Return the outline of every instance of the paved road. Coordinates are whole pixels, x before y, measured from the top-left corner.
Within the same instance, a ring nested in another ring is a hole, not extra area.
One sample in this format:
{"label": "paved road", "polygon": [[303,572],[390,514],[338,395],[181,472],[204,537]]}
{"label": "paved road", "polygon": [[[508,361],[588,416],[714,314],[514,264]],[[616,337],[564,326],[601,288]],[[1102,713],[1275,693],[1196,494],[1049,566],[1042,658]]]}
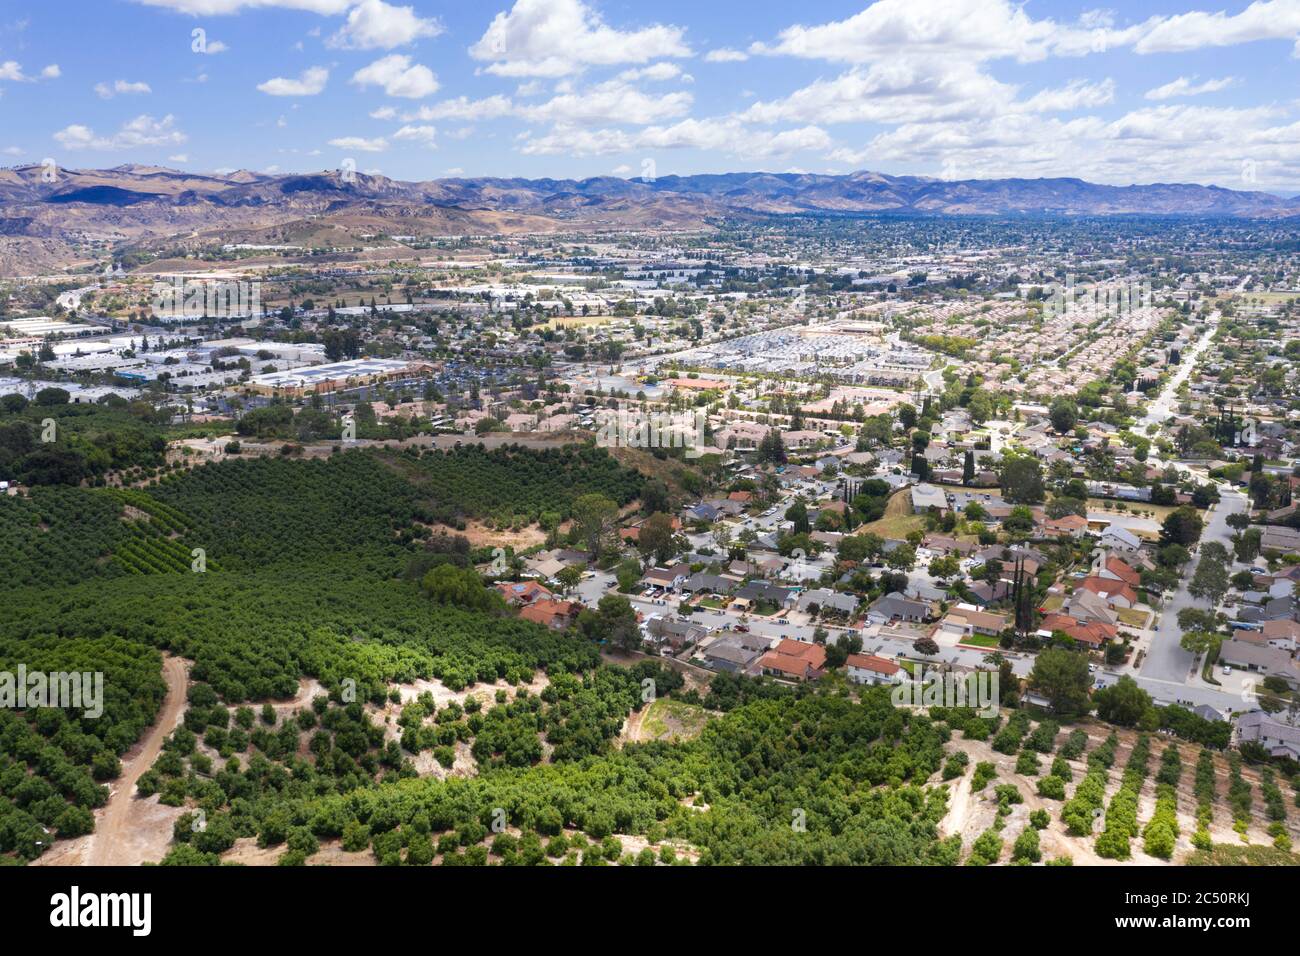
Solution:
{"label": "paved road", "polygon": [[[1178,611],[1188,607],[1196,606],[1207,609],[1192,598],[1186,589],[1193,565],[1189,565],[1184,574],[1178,591],[1166,604],[1161,613],[1160,621],[1141,669],[1141,676],[1152,680],[1183,683],[1192,675],[1194,662],[1193,655],[1181,647],[1181,631],[1177,623]],[[1221,490],[1221,501],[1209,512],[1207,524],[1201,542],[1214,541],[1221,543],[1231,551],[1232,530],[1227,523],[1227,516],[1248,511],[1248,499],[1239,492]]]}
{"label": "paved road", "polygon": [[1138,423],[1142,431],[1152,424],[1163,424],[1172,418],[1178,403],[1177,390],[1190,376],[1199,358],[1210,345],[1221,316],[1221,312],[1215,311],[1206,317],[1207,329],[1199,341],[1185,354],[1181,358],[1179,369],[1171,379],[1167,381],[1159,396],[1150,405],[1146,414]]}

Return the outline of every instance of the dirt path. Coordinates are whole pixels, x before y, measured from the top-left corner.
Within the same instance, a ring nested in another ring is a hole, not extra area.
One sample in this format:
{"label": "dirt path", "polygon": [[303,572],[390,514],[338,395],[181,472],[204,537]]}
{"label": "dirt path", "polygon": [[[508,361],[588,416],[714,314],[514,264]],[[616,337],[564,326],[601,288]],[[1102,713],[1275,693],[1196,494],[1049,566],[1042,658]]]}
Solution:
{"label": "dirt path", "polygon": [[971,785],[975,769],[975,762],[972,761],[961,778],[951,782],[948,811],[939,825],[939,830],[942,837],[946,838],[956,834],[964,834],[970,814]]}
{"label": "dirt path", "polygon": [[159,805],[157,795],[144,799],[135,799],[136,782],[154,763],[166,738],[180,722],[185,711],[188,684],[186,663],[182,658],[163,656],[163,672],[167,693],[158,720],[122,760],[122,773],[111,785],[110,797],[105,806],[96,812],[96,825],[93,834],[71,841],[62,841],[37,860],[33,865],[127,866],[156,861],[163,856],[172,837],[172,823],[184,810]]}

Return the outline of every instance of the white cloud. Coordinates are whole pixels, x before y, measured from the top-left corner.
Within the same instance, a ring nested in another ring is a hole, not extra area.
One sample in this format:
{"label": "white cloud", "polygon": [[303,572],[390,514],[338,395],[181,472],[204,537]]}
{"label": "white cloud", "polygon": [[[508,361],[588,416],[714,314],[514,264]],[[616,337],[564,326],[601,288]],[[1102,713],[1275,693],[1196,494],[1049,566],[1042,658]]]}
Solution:
{"label": "white cloud", "polygon": [[1271,39],[1300,40],[1300,5],[1293,0],[1264,0],[1252,3],[1239,14],[1229,15],[1223,11],[1212,13],[1195,11],[1168,17],[1156,17],[1149,21],[1143,34],[1133,48],[1139,53],[1183,52],[1209,47],[1218,47]]}
{"label": "white cloud", "polygon": [[756,103],[742,115],[747,121],[769,123],[785,121],[825,123],[934,121],[990,114],[1014,98],[1015,87],[998,81],[968,61],[899,56],[852,70],[830,80],[819,79],[781,100]]}
{"label": "white cloud", "polygon": [[480,121],[498,118],[512,114],[515,108],[510,99],[500,95],[494,95],[483,99],[471,100],[464,96],[421,107],[413,113],[404,115],[403,120],[433,121],[450,119],[472,121]]}
{"label": "white cloud", "polygon": [[15,61],[6,61],[0,64],[0,81],[5,81],[24,82],[30,79],[23,72],[21,65]]}
{"label": "white cloud", "polygon": [[368,138],[353,136],[341,137],[329,140],[329,145],[342,149],[366,152],[381,152],[387,149],[389,145],[386,139],[381,137],[375,138]]}
{"label": "white cloud", "polygon": [[1053,177],[1073,176],[1096,182],[1127,184],[1135,182],[1193,182],[1230,184],[1241,188],[1242,163],[1253,162],[1259,183],[1248,188],[1291,187],[1300,182],[1300,123],[1278,124],[1283,112],[1271,107],[1244,109],[1204,107],[1183,104],[1155,106],[1133,111],[1111,120],[1090,115],[1066,120],[1020,112],[947,124],[909,123],[874,137],[860,149],[835,149],[829,158],[856,166],[897,164],[911,171],[939,171],[951,178]]}
{"label": "white cloud", "polygon": [[329,75],[329,68],[316,66],[304,70],[297,79],[277,77],[258,85],[258,90],[269,95],[278,96],[312,96],[320,94],[325,89]]}
{"label": "white cloud", "polygon": [[693,149],[716,151],[743,158],[762,158],[807,150],[822,151],[832,147],[832,140],[825,131],[813,125],[776,132],[751,129],[735,118],[719,119],[687,119],[670,126],[653,126],[634,132],[610,128],[594,130],[557,126],[541,137],[525,136],[519,149],[525,155],[606,155],[648,150]]}
{"label": "white cloud", "polygon": [[187,140],[186,135],[175,127],[174,117],[170,114],[157,121],[148,114],[142,114],[124,124],[114,135],[106,137],[97,136],[92,128],[79,124],[70,125],[55,133],[53,138],[68,150],[94,149],[103,151],[141,148],[166,145],[181,145]]}
{"label": "white cloud", "polygon": [[185,153],[181,153],[168,156],[167,158],[169,162],[182,163],[189,163],[189,156]]}
{"label": "white cloud", "polygon": [[1208,80],[1200,84],[1195,83],[1195,77],[1180,77],[1163,85],[1147,91],[1145,95],[1145,99],[1159,101],[1179,97],[1200,95],[1220,91],[1236,83],[1236,78],[1232,77]]}
{"label": "white cloud", "polygon": [[59,64],[49,64],[41,70],[41,77],[45,79],[56,79],[62,76]]}
{"label": "white cloud", "polygon": [[3,153],[6,155],[15,156],[19,156],[23,155],[25,151],[21,147],[13,146],[3,148]]}
{"label": "white cloud", "polygon": [[639,80],[666,81],[682,77],[690,79],[683,74],[681,67],[674,63],[668,62],[659,62],[646,67],[627,70],[620,74],[619,79],[629,82]]}
{"label": "white cloud", "polygon": [[103,99],[110,99],[117,95],[137,95],[148,94],[152,92],[151,88],[146,82],[131,82],[119,79],[115,81],[112,85],[102,82],[96,85],[94,89],[97,95]]}
{"label": "white cloud", "polygon": [[432,148],[436,146],[437,129],[430,125],[403,125],[393,136],[394,140],[416,142],[425,144]]}
{"label": "white cloud", "polygon": [[752,44],[750,53],[784,55],[860,64],[896,55],[919,55],[966,59],[976,61],[1012,57],[1024,62],[1043,59],[1049,52],[1082,53],[1105,48],[1122,40],[1122,35],[1105,26],[1066,27],[1051,20],[1033,20],[1020,5],[1006,0],[879,0],[847,19],[810,27],[795,25],[779,33],[776,44]]}
{"label": "white cloud", "polygon": [[246,9],[275,8],[311,12],[323,15],[338,15],[343,13],[357,0],[134,0],[144,5],[168,9],[178,12],[197,16],[234,14]]}
{"label": "white cloud", "polygon": [[223,41],[217,40],[207,40],[201,49],[196,52],[206,55],[217,55],[228,51],[229,47]]}
{"label": "white cloud", "polygon": [[377,120],[391,120],[397,118],[397,111],[395,107],[391,106],[385,106],[376,109],[368,113],[370,117]]}
{"label": "white cloud", "polygon": [[645,125],[682,116],[689,112],[694,97],[688,93],[648,94],[619,80],[614,80],[588,88],[561,94],[542,104],[517,108],[518,113],[529,120],[567,125],[586,125],[607,123]]}
{"label": "white cloud", "polygon": [[715,63],[722,63],[743,62],[749,60],[749,55],[742,51],[729,48],[720,48],[709,51],[705,54],[704,58],[706,62]]}
{"label": "white cloud", "polygon": [[1063,112],[1106,105],[1114,101],[1115,87],[1114,81],[1108,78],[1098,83],[1091,83],[1081,79],[1072,80],[1063,87],[1043,90],[1022,102],[1014,104],[1010,108],[1028,112]]}
{"label": "white cloud", "polygon": [[674,26],[656,25],[625,31],[608,26],[595,10],[579,0],[517,0],[510,11],[498,13],[482,36],[469,50],[473,58],[490,63],[486,71],[502,76],[521,77],[533,76],[556,77],[578,73],[588,67],[647,62],[660,58],[689,56],[691,51],[684,41],[684,29]]}
{"label": "white cloud", "polygon": [[349,49],[390,49],[411,44],[420,39],[438,36],[445,30],[437,18],[426,19],[419,17],[411,6],[393,6],[381,0],[363,0],[348,13],[347,23],[327,41],[327,46]]}
{"label": "white cloud", "polygon": [[363,87],[380,85],[388,96],[407,98],[422,98],[434,94],[440,87],[436,77],[428,67],[412,63],[409,56],[398,54],[390,54],[355,72],[350,82]]}
{"label": "white cloud", "polygon": [[977,62],[1009,57],[1027,63],[1051,56],[1082,56],[1130,46],[1138,53],[1178,52],[1271,39],[1295,40],[1300,52],[1300,4],[1293,0],[1258,0],[1236,15],[1195,11],[1172,16],[1158,15],[1128,26],[1116,27],[1112,13],[1094,10],[1083,13],[1074,23],[1032,18],[1023,4],[1007,0],[878,0],[849,18],[813,26],[795,25],[780,32],[775,42],[751,44],[750,54],[783,55],[850,63],[866,63],[899,54],[968,59]]}

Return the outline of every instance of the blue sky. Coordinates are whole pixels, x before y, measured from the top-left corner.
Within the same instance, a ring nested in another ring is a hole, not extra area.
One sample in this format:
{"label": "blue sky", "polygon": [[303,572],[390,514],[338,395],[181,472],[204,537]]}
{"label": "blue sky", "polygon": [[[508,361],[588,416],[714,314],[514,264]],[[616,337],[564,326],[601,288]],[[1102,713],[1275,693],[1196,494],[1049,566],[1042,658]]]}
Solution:
{"label": "blue sky", "polygon": [[0,0],[0,162],[10,165],[50,158],[68,168],[151,162],[196,171],[242,168],[285,172],[337,168],[344,163],[406,180],[461,175],[556,177],[663,175],[744,170],[843,172],[862,169],[953,178],[1072,176],[1112,183],[1189,181],[1292,193],[1300,186],[1300,0],[1137,2],[1109,12],[1090,4],[1048,0],[807,0],[796,5],[755,0],[478,0],[474,3],[409,0]]}

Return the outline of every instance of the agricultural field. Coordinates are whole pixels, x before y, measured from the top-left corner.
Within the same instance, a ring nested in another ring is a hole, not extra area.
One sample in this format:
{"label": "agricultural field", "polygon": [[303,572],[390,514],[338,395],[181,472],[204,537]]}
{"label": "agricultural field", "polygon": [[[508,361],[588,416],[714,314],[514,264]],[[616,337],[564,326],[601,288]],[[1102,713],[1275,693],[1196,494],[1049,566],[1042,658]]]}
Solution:
{"label": "agricultural field", "polygon": [[532,524],[548,513],[560,519],[566,518],[573,501],[585,494],[598,493],[623,506],[638,496],[646,478],[635,469],[622,466],[603,449],[573,445],[539,451],[506,447],[487,450],[475,444],[448,452],[428,451],[413,464],[410,459],[399,456],[393,464],[424,494],[431,498],[436,519],[450,523],[473,517],[522,515]]}

